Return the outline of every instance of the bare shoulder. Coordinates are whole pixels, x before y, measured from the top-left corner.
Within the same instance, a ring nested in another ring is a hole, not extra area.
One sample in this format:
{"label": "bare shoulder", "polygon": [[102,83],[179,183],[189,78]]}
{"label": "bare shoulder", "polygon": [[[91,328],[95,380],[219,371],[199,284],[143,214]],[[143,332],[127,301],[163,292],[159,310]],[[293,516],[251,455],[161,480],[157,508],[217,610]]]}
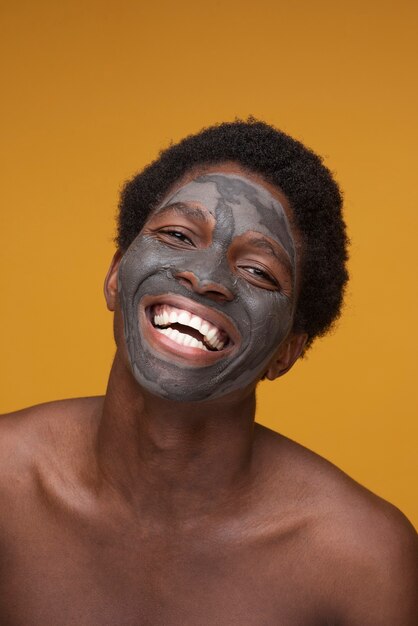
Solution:
{"label": "bare shoulder", "polygon": [[46,433],[42,431],[47,430],[52,433],[55,429],[60,430],[67,427],[71,428],[79,426],[94,413],[96,409],[102,405],[103,399],[102,395],[93,397],[73,398],[48,402],[21,409],[17,411],[0,415],[0,443],[4,438],[16,436],[23,442],[27,436],[34,437],[36,434],[41,435]]}
{"label": "bare shoulder", "polygon": [[288,439],[270,431],[264,435],[270,440],[271,451],[276,449],[278,462],[282,467],[282,473],[288,473],[288,498],[295,492],[300,514],[306,521],[305,529],[309,542],[309,550],[318,581],[322,580],[325,588],[332,589],[332,601],[336,603],[336,612],[340,612],[342,623],[349,625],[412,626],[418,623],[418,536],[413,526],[399,509],[371,492],[324,458]]}
{"label": "bare shoulder", "polygon": [[72,446],[76,446],[86,429],[91,427],[91,423],[102,402],[102,397],[91,397],[54,401],[30,407],[11,413],[0,415],[0,487],[3,491],[8,486],[14,490],[31,475],[38,464],[45,458],[52,455],[63,458]]}

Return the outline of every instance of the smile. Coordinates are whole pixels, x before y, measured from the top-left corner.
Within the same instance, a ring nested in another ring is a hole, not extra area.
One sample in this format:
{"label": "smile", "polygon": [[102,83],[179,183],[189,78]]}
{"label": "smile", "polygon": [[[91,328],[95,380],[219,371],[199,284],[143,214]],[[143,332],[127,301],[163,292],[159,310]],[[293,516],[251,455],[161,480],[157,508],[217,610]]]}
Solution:
{"label": "smile", "polygon": [[151,314],[151,319],[153,324],[157,331],[163,334],[180,345],[188,346],[204,350],[222,350],[227,343],[229,339],[225,332],[220,329],[201,317],[186,310],[171,306],[167,304],[160,304],[152,307]]}
{"label": "smile", "polygon": [[208,365],[228,355],[240,345],[241,341],[240,335],[232,321],[222,313],[217,310],[203,306],[183,296],[172,294],[157,296],[144,296],[139,306],[139,318],[144,338],[155,348],[165,353],[175,360],[179,360],[184,363],[194,361],[203,365]]}

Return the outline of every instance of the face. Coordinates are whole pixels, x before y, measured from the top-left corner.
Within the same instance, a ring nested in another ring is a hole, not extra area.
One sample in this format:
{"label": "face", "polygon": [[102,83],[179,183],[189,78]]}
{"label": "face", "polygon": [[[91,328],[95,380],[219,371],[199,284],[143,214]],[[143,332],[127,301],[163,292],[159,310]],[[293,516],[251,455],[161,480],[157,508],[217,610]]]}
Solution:
{"label": "face", "polygon": [[295,299],[296,253],[291,229],[284,209],[276,193],[260,182],[241,173],[223,171],[219,169],[187,181],[172,193],[152,212],[145,225],[121,260],[118,277],[119,298],[123,315],[125,338],[134,376],[140,385],[157,395],[177,401],[200,401],[217,398],[230,392],[246,388],[258,380],[280,345],[287,339],[292,327]]}

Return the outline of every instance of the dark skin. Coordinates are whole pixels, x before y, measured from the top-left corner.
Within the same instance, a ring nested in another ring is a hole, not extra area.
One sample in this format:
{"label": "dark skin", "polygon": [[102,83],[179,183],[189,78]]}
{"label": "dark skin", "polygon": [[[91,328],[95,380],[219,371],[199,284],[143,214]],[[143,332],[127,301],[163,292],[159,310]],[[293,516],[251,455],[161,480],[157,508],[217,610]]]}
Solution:
{"label": "dark skin", "polygon": [[[117,349],[105,396],[53,402],[1,417],[0,423],[0,622],[2,626],[75,625],[242,626],[415,626],[418,618],[417,540],[414,529],[398,510],[364,489],[327,461],[290,440],[254,422],[256,379],[248,387],[213,400],[198,403],[174,402],[155,396],[139,386],[132,373],[124,339],[116,278],[121,256],[116,254],[104,285],[108,307],[115,312],[115,334]],[[300,356],[306,336],[290,334],[277,350],[263,375],[272,380],[284,374]],[[243,173],[235,164],[221,164],[215,170]],[[289,211],[286,198],[263,182]],[[223,294],[211,285],[208,301]],[[190,290],[201,287],[184,276]]]}

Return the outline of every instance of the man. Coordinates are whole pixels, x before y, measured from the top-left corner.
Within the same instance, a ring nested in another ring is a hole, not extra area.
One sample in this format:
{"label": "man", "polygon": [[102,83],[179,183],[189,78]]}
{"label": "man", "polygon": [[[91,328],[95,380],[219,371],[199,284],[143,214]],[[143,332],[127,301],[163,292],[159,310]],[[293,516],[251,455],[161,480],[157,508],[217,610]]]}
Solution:
{"label": "man", "polygon": [[367,491],[318,455],[254,422],[256,385],[262,378],[274,379],[286,373],[317,336],[325,333],[339,313],[346,278],[346,240],[339,189],[319,158],[299,143],[263,123],[252,120],[214,126],[173,146],[125,186],[121,199],[117,250],[105,282],[106,303],[113,312],[117,349],[105,397],[67,400],[34,407],[1,418],[1,530],[0,623],[5,626],[71,625],[242,626],[280,625],[415,626],[418,618],[416,533],[398,510]]}

